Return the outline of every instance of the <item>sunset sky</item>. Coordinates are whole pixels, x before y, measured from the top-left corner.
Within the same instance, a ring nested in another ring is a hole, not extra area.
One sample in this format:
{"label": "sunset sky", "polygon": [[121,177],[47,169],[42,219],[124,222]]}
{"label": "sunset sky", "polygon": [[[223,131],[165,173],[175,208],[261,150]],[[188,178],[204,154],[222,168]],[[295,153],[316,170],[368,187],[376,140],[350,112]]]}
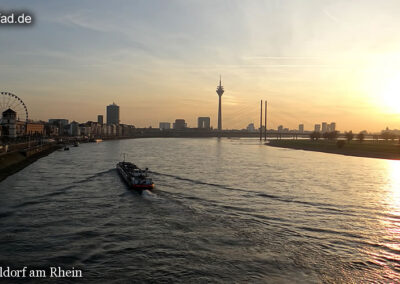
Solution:
{"label": "sunset sky", "polygon": [[244,128],[251,122],[258,124],[260,98],[269,100],[269,128],[275,128],[282,123],[284,127],[295,128],[303,122],[306,129],[312,129],[315,123],[335,121],[339,130],[363,130],[376,131],[386,128],[400,128],[400,0],[369,1],[287,0],[241,0],[233,1],[223,0],[207,1],[203,0],[83,1],[8,1],[0,2],[0,12],[19,9],[32,13],[35,24],[29,27],[0,27],[0,90],[15,93],[25,101],[32,119],[65,118],[82,122],[97,119],[97,114],[105,114],[105,106],[114,102],[121,107],[121,122],[141,127],[157,126],[160,121],[172,122],[177,118],[184,118],[192,128],[196,126],[198,116],[210,116],[212,126],[217,126],[218,97],[215,91],[221,73],[225,92],[223,96],[223,128]]}

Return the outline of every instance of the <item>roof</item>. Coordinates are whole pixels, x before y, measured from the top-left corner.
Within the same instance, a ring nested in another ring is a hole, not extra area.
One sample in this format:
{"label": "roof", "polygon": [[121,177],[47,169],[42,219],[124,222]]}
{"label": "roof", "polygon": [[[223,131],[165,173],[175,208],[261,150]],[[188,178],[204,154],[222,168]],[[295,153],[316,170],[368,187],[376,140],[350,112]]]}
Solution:
{"label": "roof", "polygon": [[9,108],[1,114],[3,114],[3,116],[6,114],[15,114],[17,113],[10,108]]}

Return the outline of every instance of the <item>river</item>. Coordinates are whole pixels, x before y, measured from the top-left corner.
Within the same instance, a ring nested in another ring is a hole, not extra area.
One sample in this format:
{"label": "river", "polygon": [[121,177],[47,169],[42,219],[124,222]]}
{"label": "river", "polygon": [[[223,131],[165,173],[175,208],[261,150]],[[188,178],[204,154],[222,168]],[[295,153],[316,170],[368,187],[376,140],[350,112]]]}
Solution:
{"label": "river", "polygon": [[[56,151],[34,163],[0,183],[0,263],[2,267],[20,268],[25,266],[45,269],[52,266],[81,269],[83,274],[82,282],[97,281],[111,283],[130,281],[171,282],[241,282],[296,283],[345,282],[394,282],[400,280],[400,161],[383,160],[277,148],[265,146],[255,139],[221,139],[213,138],[197,139],[162,138],[121,140],[83,144],[68,151]],[[142,167],[149,167],[156,186],[153,192],[138,193],[127,188],[115,169],[115,164],[122,159],[121,153],[127,153],[126,159]]]}

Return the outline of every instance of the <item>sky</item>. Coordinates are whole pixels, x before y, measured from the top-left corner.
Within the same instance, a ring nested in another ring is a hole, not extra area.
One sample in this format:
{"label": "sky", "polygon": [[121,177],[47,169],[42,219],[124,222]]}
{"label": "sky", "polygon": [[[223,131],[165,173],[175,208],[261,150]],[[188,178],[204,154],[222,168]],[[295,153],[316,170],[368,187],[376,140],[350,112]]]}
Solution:
{"label": "sky", "polygon": [[97,114],[105,114],[106,106],[114,102],[120,106],[121,123],[133,124],[138,127],[158,127],[159,122],[172,122],[179,117],[185,119],[190,127],[196,127],[198,116],[210,116],[212,126],[217,127],[218,96],[215,91],[221,74],[225,92],[222,98],[223,129],[242,129],[252,122],[258,125],[260,100],[268,100],[268,128],[284,127],[295,128],[302,122],[310,131],[317,122],[335,122],[340,131],[378,131],[387,127],[400,130],[400,1],[396,0],[263,0],[202,0],[84,1],[27,1],[3,0],[0,4],[0,11],[23,10],[33,15],[34,25],[16,27],[0,26],[0,90],[14,93],[26,103],[31,119],[65,118],[82,122],[97,120]]}

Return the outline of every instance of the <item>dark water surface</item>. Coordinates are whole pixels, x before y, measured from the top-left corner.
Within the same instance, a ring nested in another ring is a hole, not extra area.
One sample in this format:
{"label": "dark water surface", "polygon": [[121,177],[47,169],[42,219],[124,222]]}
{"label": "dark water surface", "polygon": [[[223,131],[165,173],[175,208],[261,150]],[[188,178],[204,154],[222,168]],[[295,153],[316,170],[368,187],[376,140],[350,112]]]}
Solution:
{"label": "dark water surface", "polygon": [[[400,271],[400,162],[266,147],[251,139],[135,139],[83,144],[68,151],[56,151],[0,183],[0,265],[19,268],[24,266],[42,268],[53,266],[82,268],[84,278],[79,280],[119,283],[141,281],[162,282],[266,282],[270,283],[357,282],[399,282]],[[127,160],[152,170],[156,188],[153,193],[146,192],[141,195],[127,189],[114,168],[124,152],[128,154]]]}

